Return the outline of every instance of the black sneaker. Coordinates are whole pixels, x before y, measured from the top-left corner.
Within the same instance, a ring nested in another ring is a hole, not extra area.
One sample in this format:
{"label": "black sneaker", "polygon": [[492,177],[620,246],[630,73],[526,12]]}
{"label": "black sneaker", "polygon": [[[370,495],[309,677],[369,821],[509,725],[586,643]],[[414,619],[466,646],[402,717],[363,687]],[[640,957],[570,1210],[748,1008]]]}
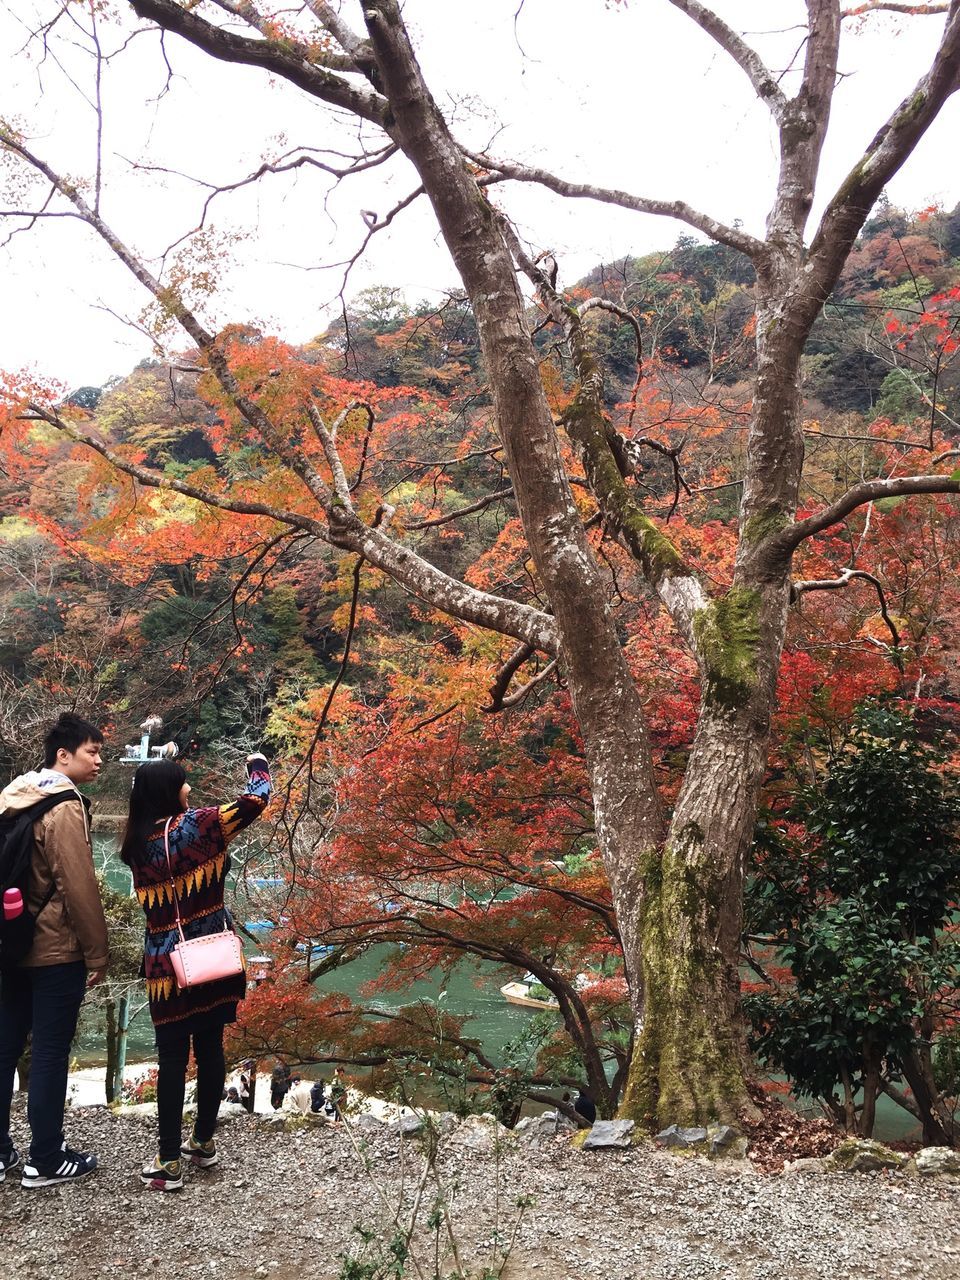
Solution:
{"label": "black sneaker", "polygon": [[29,1164],[25,1165],[20,1185],[25,1188],[39,1188],[77,1180],[94,1173],[97,1168],[97,1157],[93,1154],[83,1153],[64,1147],[59,1165],[44,1170]]}
{"label": "black sneaker", "polygon": [[175,1191],[183,1188],[182,1160],[178,1159],[170,1161],[161,1161],[158,1155],[151,1164],[144,1166],[141,1172],[141,1179],[147,1187],[153,1190],[164,1191]]}
{"label": "black sneaker", "polygon": [[11,1146],[7,1151],[0,1151],[0,1182],[4,1181],[6,1172],[17,1167],[21,1159],[16,1149]]}

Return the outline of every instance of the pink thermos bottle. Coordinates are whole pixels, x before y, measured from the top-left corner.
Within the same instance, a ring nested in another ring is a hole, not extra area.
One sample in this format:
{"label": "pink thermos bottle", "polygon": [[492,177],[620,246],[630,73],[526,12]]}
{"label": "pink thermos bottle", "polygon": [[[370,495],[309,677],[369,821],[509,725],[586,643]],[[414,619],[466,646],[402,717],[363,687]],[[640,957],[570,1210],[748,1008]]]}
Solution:
{"label": "pink thermos bottle", "polygon": [[24,905],[21,892],[18,888],[14,887],[4,891],[3,898],[3,915],[5,920],[9,921],[14,919],[21,915],[24,909]]}

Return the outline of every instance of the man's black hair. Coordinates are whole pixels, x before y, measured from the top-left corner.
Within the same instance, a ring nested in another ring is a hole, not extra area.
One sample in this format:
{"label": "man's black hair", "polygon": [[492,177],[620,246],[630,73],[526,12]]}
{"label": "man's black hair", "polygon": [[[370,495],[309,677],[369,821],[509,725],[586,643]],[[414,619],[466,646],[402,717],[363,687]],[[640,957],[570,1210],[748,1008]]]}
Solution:
{"label": "man's black hair", "polygon": [[48,768],[55,767],[57,752],[62,748],[73,754],[86,742],[103,743],[104,736],[100,729],[73,713],[64,711],[50,728],[44,739],[44,765]]}

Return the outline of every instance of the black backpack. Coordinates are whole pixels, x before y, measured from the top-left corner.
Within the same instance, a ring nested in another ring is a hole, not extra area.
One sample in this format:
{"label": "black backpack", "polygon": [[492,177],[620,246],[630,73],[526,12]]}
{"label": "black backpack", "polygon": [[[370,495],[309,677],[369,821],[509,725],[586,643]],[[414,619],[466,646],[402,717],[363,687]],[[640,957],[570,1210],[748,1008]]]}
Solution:
{"label": "black backpack", "polygon": [[[77,793],[71,790],[56,792],[43,798],[28,808],[4,813],[0,818],[0,900],[3,891],[15,887],[19,889],[26,905],[30,887],[31,867],[35,844],[33,830],[34,822],[63,800],[77,799]],[[34,914],[25,909],[20,915],[9,921],[5,920],[0,908],[0,972],[13,969],[26,957],[32,947],[36,919],[49,902],[55,890],[54,883]]]}

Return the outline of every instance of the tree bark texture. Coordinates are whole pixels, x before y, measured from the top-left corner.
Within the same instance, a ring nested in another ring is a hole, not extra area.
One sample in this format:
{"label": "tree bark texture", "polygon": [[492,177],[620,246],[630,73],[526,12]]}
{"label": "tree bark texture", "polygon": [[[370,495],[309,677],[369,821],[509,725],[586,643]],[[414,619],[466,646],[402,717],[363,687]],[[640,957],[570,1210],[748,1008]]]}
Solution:
{"label": "tree bark texture", "polygon": [[393,108],[396,140],[416,167],[473,307],[508,465],[529,547],[553,612],[561,644],[562,659],[590,767],[596,826],[623,940],[629,977],[639,1013],[641,1002],[638,924],[642,861],[662,840],[663,820],[640,697],[622,652],[596,561],[587,542],[563,466],[555,428],[543,388],[513,261],[493,209],[473,178],[424,82],[394,0],[373,0],[364,11],[383,89]]}

